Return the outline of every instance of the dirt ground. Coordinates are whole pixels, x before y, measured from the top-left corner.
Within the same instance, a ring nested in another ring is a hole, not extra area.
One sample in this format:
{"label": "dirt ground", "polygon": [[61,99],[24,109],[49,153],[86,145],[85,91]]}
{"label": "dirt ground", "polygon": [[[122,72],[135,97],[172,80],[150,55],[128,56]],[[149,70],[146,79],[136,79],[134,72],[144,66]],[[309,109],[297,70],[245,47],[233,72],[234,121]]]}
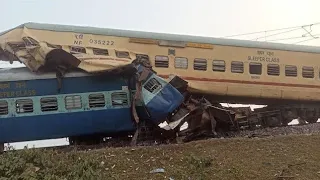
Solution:
{"label": "dirt ground", "polygon": [[[63,153],[53,150],[33,149],[8,152],[0,155],[0,180],[9,179],[57,179],[61,180],[102,179],[169,179],[173,180],[222,179],[230,180],[233,179],[240,180],[257,179],[261,180],[276,179],[303,179],[307,180],[320,179],[320,135],[294,135],[260,138],[243,138],[221,139],[214,139],[192,142],[184,144],[153,146],[155,147],[145,147],[111,148],[81,152],[72,151]],[[160,168],[165,172],[151,173],[151,171]]]}

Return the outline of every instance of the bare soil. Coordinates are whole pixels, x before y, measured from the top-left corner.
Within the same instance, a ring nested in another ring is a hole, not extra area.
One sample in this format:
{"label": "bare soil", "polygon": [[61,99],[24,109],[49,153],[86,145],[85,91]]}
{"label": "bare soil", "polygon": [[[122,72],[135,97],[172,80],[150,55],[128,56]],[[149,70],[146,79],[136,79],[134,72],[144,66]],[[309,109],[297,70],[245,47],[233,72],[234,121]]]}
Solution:
{"label": "bare soil", "polygon": [[[242,138],[220,139],[213,139],[197,141],[184,144],[166,145],[147,147],[108,148],[104,149],[78,152],[74,151],[62,153],[56,150],[30,149],[26,150],[12,151],[0,155],[0,180],[9,179],[52,179],[67,180],[96,179],[169,179],[179,180],[190,179],[194,180],[201,179],[236,179],[240,180],[249,179],[269,180],[280,179],[303,179],[307,180],[320,179],[320,135],[288,135],[286,136],[281,136],[261,138]],[[163,168],[164,172],[156,173],[149,172],[158,168]]]}

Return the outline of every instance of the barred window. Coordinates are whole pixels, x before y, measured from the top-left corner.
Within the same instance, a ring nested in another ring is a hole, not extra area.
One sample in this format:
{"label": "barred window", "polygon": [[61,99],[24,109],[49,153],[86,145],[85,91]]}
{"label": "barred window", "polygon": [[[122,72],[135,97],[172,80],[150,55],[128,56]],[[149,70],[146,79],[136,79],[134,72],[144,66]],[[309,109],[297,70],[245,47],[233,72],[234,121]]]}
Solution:
{"label": "barred window", "polygon": [[16,112],[20,114],[21,113],[32,113],[33,111],[33,100],[31,99],[20,99],[16,101]]}
{"label": "barred window", "polygon": [[126,92],[115,92],[111,94],[112,106],[116,107],[120,107],[127,106],[128,104],[128,97]]}
{"label": "barred window", "polygon": [[130,58],[129,53],[130,52],[122,51],[116,51],[116,56],[119,58]]}
{"label": "barred window", "polygon": [[305,78],[314,78],[314,68],[312,67],[303,66],[302,71],[302,76]]}
{"label": "barred window", "polygon": [[277,64],[268,64],[267,67],[267,74],[270,75],[275,76],[279,76],[280,74],[280,66]]}
{"label": "barred window", "polygon": [[57,98],[53,97],[47,97],[45,98],[41,98],[40,101],[41,111],[45,112],[50,111],[57,111],[58,109],[58,103]]}
{"label": "barred window", "polygon": [[249,73],[252,74],[261,75],[262,73],[262,64],[260,63],[251,62],[249,65]]}
{"label": "barred window", "polygon": [[169,66],[169,58],[166,56],[156,56],[155,59],[155,67],[157,67],[168,68]]}
{"label": "barred window", "polygon": [[206,71],[207,69],[207,60],[205,59],[196,58],[195,60],[194,58],[194,70]]}
{"label": "barred window", "polygon": [[158,90],[160,90],[162,86],[159,81],[158,81],[154,78],[153,78],[149,80],[144,86],[145,89],[154,94],[158,92]]}
{"label": "barred window", "polygon": [[66,109],[70,110],[71,109],[81,109],[82,107],[82,103],[81,96],[79,95],[74,95],[70,96],[66,96],[65,99],[65,105]]}
{"label": "barred window", "polygon": [[148,60],[149,62],[149,56],[146,54],[136,54],[136,58],[139,59]]}
{"label": "barred window", "polygon": [[77,54],[81,53],[85,54],[86,53],[86,49],[83,47],[71,46],[70,49],[70,53],[73,54]]}
{"label": "barred window", "polygon": [[240,61],[232,61],[231,64],[231,72],[234,73],[243,73],[244,71],[244,63]]}
{"label": "barred window", "polygon": [[187,69],[188,67],[188,59],[184,57],[176,57],[175,60],[175,68],[180,69]]}
{"label": "barred window", "polygon": [[105,97],[103,93],[98,93],[96,94],[90,94],[89,97],[89,107],[91,108],[104,107],[105,105]]}
{"label": "barred window", "polygon": [[0,115],[7,115],[8,113],[8,102],[4,100],[0,100]]}
{"label": "barred window", "polygon": [[214,71],[225,72],[225,61],[223,60],[213,60],[213,64],[211,65],[213,65],[212,70]]}
{"label": "barred window", "polygon": [[92,51],[93,49],[93,54],[96,55],[101,55],[108,56],[109,54],[107,49],[103,49],[93,48]]}
{"label": "barred window", "polygon": [[297,75],[297,67],[292,65],[286,65],[285,68],[285,76],[294,77],[298,76]]}

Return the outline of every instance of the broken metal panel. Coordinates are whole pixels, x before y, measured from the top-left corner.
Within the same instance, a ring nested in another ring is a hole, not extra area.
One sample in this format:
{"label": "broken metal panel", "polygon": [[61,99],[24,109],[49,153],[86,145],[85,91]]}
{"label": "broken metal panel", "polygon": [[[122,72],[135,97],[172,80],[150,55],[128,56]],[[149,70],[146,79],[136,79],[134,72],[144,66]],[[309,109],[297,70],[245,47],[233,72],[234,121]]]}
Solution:
{"label": "broken metal panel", "polygon": [[[125,52],[127,56],[117,57],[117,53],[109,53],[108,50],[118,51],[109,47],[107,49],[99,48],[99,52],[108,52],[102,54],[97,52],[97,48],[89,45],[81,43],[85,40],[91,41],[87,39],[93,36],[89,34],[70,34],[58,32],[42,31],[28,28],[24,26],[20,26],[0,34],[0,54],[1,60],[13,62],[14,61],[19,61],[26,65],[33,73],[41,70],[52,69],[56,68],[56,66],[63,66],[75,68],[79,68],[89,73],[107,71],[131,64],[135,58],[136,54],[125,49],[118,50],[119,52]],[[84,51],[78,51],[80,47]],[[107,43],[102,41],[101,43]]]}
{"label": "broken metal panel", "polygon": [[163,129],[168,130],[173,130],[177,128],[178,127],[179,127],[185,122],[186,118],[190,113],[191,112],[188,112],[185,114],[177,120],[173,121],[174,122],[169,122],[167,125],[162,127]]}
{"label": "broken metal panel", "polygon": [[188,82],[184,80],[178,76],[169,76],[170,80],[169,83],[175,88],[182,93],[186,92],[188,87]]}
{"label": "broken metal panel", "polygon": [[[185,98],[183,104],[175,111],[173,115],[168,118],[167,122],[168,124],[162,128],[167,131],[172,130],[178,133],[178,136],[185,136],[185,140],[191,140],[200,136],[216,136],[218,130],[229,130],[230,127],[235,126],[234,122],[235,118],[235,113],[232,111],[212,105],[207,99],[201,98],[196,99],[191,97]],[[188,126],[185,130],[180,130],[181,126],[185,124],[186,122]]]}

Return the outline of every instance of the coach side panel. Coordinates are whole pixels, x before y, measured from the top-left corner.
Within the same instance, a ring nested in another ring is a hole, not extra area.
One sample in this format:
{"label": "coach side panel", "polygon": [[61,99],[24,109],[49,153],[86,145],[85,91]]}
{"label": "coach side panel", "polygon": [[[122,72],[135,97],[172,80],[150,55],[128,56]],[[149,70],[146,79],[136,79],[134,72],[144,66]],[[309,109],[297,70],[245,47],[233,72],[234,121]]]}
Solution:
{"label": "coach side panel", "polygon": [[143,49],[144,46],[148,46],[146,54],[149,54],[155,71],[162,77],[167,77],[171,74],[175,74],[188,81],[192,91],[196,92],[227,96],[251,97],[273,99],[298,100],[316,101],[320,100],[320,81],[319,76],[320,54],[316,54],[297,52],[268,50],[264,50],[251,48],[220,46],[216,46],[212,49],[190,48],[176,48],[145,45],[141,45],[137,44],[133,49],[136,51]]}
{"label": "coach side panel", "polygon": [[134,124],[131,118],[130,103],[130,95],[127,84],[124,80],[103,81],[86,77],[63,78],[62,88],[59,94],[57,90],[57,83],[56,79],[7,82],[2,82],[0,85],[1,89],[0,94],[0,142],[14,142],[67,137],[72,136],[99,133],[110,134],[134,130]]}
{"label": "coach side panel", "polygon": [[188,42],[159,41],[155,39],[141,39],[124,37],[108,36],[88,34],[82,34],[70,32],[59,32],[40,30],[28,29],[29,33],[37,38],[37,40],[47,42],[53,45],[58,45],[68,52],[82,46],[85,50],[80,52],[95,54],[93,48],[105,49],[109,53],[105,53],[105,57],[110,55],[121,57],[126,54],[126,58],[133,58],[137,54],[145,54],[149,56],[156,72],[163,77],[167,77],[170,74],[176,74],[188,81],[192,90],[211,94],[233,96],[265,98],[287,99],[298,100],[320,100],[319,91],[320,86],[319,73],[319,63],[320,55],[315,53],[299,52],[279,50],[262,49],[219,45]]}

